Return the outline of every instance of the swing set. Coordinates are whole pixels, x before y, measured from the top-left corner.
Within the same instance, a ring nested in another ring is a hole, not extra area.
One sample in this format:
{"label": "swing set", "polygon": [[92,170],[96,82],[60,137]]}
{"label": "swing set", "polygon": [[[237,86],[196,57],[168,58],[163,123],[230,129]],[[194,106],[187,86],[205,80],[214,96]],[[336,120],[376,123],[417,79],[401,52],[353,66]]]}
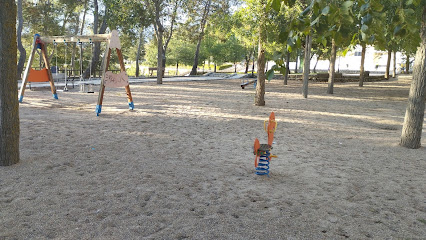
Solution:
{"label": "swing set", "polygon": [[[102,74],[96,110],[95,110],[98,117],[101,112],[105,87],[125,87],[127,95],[129,108],[131,110],[135,109],[129,85],[128,76],[126,72],[123,58],[121,50],[121,45],[118,33],[115,29],[109,34],[101,34],[78,36],[59,36],[41,37],[38,33],[34,37],[32,51],[29,58],[19,93],[19,102],[22,103],[25,89],[28,82],[49,82],[54,99],[58,99],[47,53],[46,44],[53,43],[55,47],[55,53],[57,44],[62,42],[66,44],[69,43],[80,43],[80,85],[82,80],[82,61],[81,61],[83,49],[82,44],[84,42],[92,44],[95,42],[106,42],[106,48],[102,65],[101,75]],[[120,66],[120,74],[115,74],[108,70],[110,61],[111,53],[114,48],[117,54]],[[41,50],[41,54],[44,62],[44,68],[40,70],[36,70],[31,68],[37,48]],[[64,91],[67,91],[67,66],[65,63],[65,86]],[[92,70],[90,66],[90,76]],[[65,59],[66,57],[66,49],[65,51]]]}

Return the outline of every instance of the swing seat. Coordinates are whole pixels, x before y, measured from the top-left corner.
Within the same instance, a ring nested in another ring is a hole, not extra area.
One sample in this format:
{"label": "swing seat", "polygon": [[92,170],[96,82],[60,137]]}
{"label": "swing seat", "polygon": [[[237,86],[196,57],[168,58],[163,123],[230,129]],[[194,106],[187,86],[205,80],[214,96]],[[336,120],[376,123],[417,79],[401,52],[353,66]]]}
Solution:
{"label": "swing seat", "polygon": [[28,78],[28,82],[48,82],[49,80],[48,73],[48,69],[45,68],[41,70],[35,70],[32,68],[30,68],[30,70]]}
{"label": "swing seat", "polygon": [[106,71],[105,74],[104,85],[107,87],[124,87],[129,85],[128,81],[128,77],[127,73],[123,71],[118,74],[115,74],[110,71]]}

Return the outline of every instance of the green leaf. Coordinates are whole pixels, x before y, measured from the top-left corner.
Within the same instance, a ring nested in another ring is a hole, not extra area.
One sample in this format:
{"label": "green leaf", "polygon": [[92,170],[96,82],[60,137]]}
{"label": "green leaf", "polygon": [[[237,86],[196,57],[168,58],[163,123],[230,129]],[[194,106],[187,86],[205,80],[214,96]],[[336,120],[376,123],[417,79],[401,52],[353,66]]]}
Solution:
{"label": "green leaf", "polygon": [[323,46],[326,47],[327,43],[327,39],[325,38],[323,38],[322,41]]}
{"label": "green leaf", "polygon": [[317,24],[320,18],[320,16],[318,16],[315,20],[311,22],[310,26],[312,26],[316,24],[316,22]]}
{"label": "green leaf", "polygon": [[342,55],[345,56],[346,56],[347,52],[348,54],[349,48],[350,47],[346,48],[342,51]]}
{"label": "green leaf", "polygon": [[393,33],[394,35],[398,35],[399,31],[400,32],[402,28],[403,27],[399,25],[397,26],[396,26]]}
{"label": "green leaf", "polygon": [[299,15],[304,16],[309,13],[312,7],[312,5],[308,6],[305,10],[304,8],[304,11]]}
{"label": "green leaf", "polygon": [[364,33],[367,32],[368,28],[368,26],[363,24],[361,27],[361,31]]}
{"label": "green leaf", "polygon": [[362,16],[361,23],[364,24],[369,24],[371,23],[373,18],[371,14],[369,12],[368,14],[363,17]]}
{"label": "green leaf", "polygon": [[290,7],[293,7],[295,3],[295,0],[283,0],[284,4]]}
{"label": "green leaf", "polygon": [[287,41],[287,45],[292,47],[293,46],[295,45],[294,39],[292,38],[288,38]]}
{"label": "green leaf", "polygon": [[368,40],[369,43],[373,43],[375,40],[376,39],[374,35],[371,35],[369,39]]}
{"label": "green leaf", "polygon": [[361,41],[363,41],[363,42],[367,41],[367,35],[363,32],[361,32]]}
{"label": "green leaf", "polygon": [[415,12],[413,9],[409,8],[410,9],[404,9],[404,12],[405,16],[409,17],[414,16]]}
{"label": "green leaf", "polygon": [[281,74],[284,75],[286,74],[287,69],[284,65],[284,67],[282,67],[278,69]]}
{"label": "green leaf", "polygon": [[368,2],[364,4],[363,4],[360,9],[360,12],[364,12],[369,8],[370,4]]}
{"label": "green leaf", "polygon": [[285,31],[281,31],[279,34],[279,38],[280,42],[284,42],[288,39],[289,35],[289,33]]}
{"label": "green leaf", "polygon": [[322,9],[322,15],[327,15],[328,14],[330,10],[330,6],[326,6],[326,7]]}
{"label": "green leaf", "polygon": [[383,10],[384,6],[385,5],[382,5],[379,1],[375,0],[372,0],[370,1],[372,9],[376,11],[377,12],[381,12]]}
{"label": "green leaf", "polygon": [[342,41],[343,38],[341,33],[340,32],[336,32],[335,36],[334,37],[334,38],[336,45],[340,45]]}
{"label": "green leaf", "polygon": [[272,0],[271,5],[271,6],[276,12],[280,12],[281,4],[281,0]]}
{"label": "green leaf", "polygon": [[346,1],[342,3],[341,8],[344,14],[348,14],[351,7],[352,7],[353,3],[353,1]]}
{"label": "green leaf", "polygon": [[276,65],[274,65],[271,69],[267,71],[266,76],[267,80],[270,81],[274,76],[274,72]]}

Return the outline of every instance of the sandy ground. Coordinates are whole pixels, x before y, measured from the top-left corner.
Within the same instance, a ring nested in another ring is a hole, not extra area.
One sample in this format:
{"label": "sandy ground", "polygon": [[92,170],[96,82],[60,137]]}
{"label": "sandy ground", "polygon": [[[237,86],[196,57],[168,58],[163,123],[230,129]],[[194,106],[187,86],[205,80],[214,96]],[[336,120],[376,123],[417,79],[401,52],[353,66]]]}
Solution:
{"label": "sandy ground", "polygon": [[[98,94],[79,93],[75,90],[66,93],[58,92],[59,100],[53,100],[49,91],[26,91],[24,101],[20,107],[21,131],[21,162],[13,166],[0,168],[0,239],[369,239],[426,239],[426,148],[411,150],[398,146],[405,111],[410,80],[402,77],[398,80],[368,83],[361,89],[357,83],[336,83],[334,96],[326,94],[327,85],[323,83],[310,84],[309,97],[305,100],[301,95],[301,82],[290,81],[287,87],[277,80],[267,84],[265,107],[253,106],[254,90],[251,86],[242,91],[239,80],[228,80],[193,82],[144,83],[131,85],[135,106],[135,111],[128,111],[125,89],[107,89],[101,115],[97,118],[94,111]],[[267,139],[262,125],[272,110],[276,113],[278,124],[273,153],[279,157],[271,162],[270,177],[255,175],[252,145],[256,137],[264,143]],[[424,129],[422,145],[426,146],[426,134]]]}

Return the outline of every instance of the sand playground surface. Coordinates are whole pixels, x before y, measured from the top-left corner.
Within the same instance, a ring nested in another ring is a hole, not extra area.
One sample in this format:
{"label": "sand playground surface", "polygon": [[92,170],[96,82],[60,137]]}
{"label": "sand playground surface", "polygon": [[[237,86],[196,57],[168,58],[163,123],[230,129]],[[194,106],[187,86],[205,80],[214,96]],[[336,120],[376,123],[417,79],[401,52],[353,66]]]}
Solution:
{"label": "sand playground surface", "polygon": [[[97,117],[95,113],[97,94],[81,93],[75,89],[69,92],[58,92],[59,100],[54,100],[49,90],[26,91],[24,101],[20,106],[21,136],[21,162],[13,166],[0,168],[0,239],[426,239],[426,148],[411,150],[398,146],[409,92],[410,76],[403,76],[396,80],[368,82],[361,88],[355,83],[336,83],[333,96],[326,94],[327,83],[310,83],[308,99],[301,96],[301,82],[290,81],[288,86],[283,85],[281,80],[274,80],[266,84],[266,107],[253,106],[255,89],[251,86],[241,89],[239,79],[192,82],[139,83],[130,85],[135,105],[135,111],[129,111],[124,88],[106,89],[101,116]],[[252,148],[256,136],[264,144],[268,138],[262,126],[272,110],[278,122],[272,153],[279,156],[270,163],[270,177],[255,175]],[[424,126],[422,145],[426,146],[426,134]]]}

